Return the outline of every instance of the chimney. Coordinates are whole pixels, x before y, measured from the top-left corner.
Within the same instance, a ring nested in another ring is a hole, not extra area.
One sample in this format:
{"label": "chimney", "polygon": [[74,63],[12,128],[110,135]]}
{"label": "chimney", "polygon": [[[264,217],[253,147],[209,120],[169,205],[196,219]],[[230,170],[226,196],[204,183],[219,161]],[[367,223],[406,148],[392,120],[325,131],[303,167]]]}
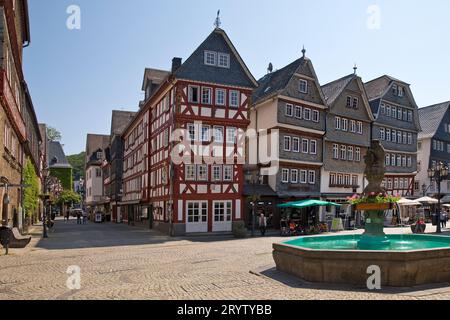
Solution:
{"label": "chimney", "polygon": [[172,64],[172,69],[171,71],[173,75],[179,68],[182,64],[182,58],[179,58],[175,57],[174,59],[173,57]]}

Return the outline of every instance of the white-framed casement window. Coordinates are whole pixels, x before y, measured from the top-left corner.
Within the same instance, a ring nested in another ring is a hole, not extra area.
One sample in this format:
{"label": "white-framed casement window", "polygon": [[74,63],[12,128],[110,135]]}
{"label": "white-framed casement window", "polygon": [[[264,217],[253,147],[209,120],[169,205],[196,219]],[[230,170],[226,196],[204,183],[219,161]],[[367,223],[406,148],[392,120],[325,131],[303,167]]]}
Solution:
{"label": "white-framed casement window", "polygon": [[352,175],[352,186],[355,187],[359,185],[359,181],[357,180],[359,180],[357,175]]}
{"label": "white-framed casement window", "polygon": [[392,109],[392,116],[393,118],[397,118],[397,107],[393,106]]}
{"label": "white-framed casement window", "polygon": [[195,141],[196,139],[195,132],[196,134],[195,126],[196,128],[195,124],[191,123],[190,123],[186,125],[188,126],[187,127],[188,133],[187,131],[188,136],[188,140],[191,141]]}
{"label": "white-framed casement window", "polygon": [[352,104],[352,98],[351,96],[347,96],[346,101],[346,106],[347,108],[351,108]]}
{"label": "white-framed casement window", "polygon": [[337,116],[335,118],[335,129],[337,130],[341,130],[341,118]]}
{"label": "white-framed casement window", "polygon": [[285,115],[288,117],[292,117],[293,115],[293,105],[291,104],[286,104],[285,111]]}
{"label": "white-framed casement window", "polygon": [[200,88],[197,86],[188,86],[188,99],[190,103],[199,103],[199,92]]}
{"label": "white-framed casement window", "polygon": [[358,134],[362,135],[363,133],[363,123],[361,122],[357,122],[357,128]]}
{"label": "white-framed casement window", "polygon": [[390,177],[387,181],[387,188],[388,190],[392,190],[393,188],[393,182],[391,178]]}
{"label": "white-framed casement window", "polygon": [[196,179],[196,166],[191,164],[187,165],[185,165],[185,180],[188,181],[195,181]]}
{"label": "white-framed casement window", "polygon": [[232,127],[228,127],[226,130],[227,135],[226,140],[227,143],[230,144],[236,144],[237,142],[237,128]]}
{"label": "white-framed casement window", "polygon": [[412,133],[408,133],[407,140],[407,142],[410,146],[412,143]]}
{"label": "white-framed casement window", "polygon": [[390,129],[386,129],[386,141],[390,142],[391,140],[391,131]]}
{"label": "white-framed casement window", "polygon": [[229,106],[231,107],[238,108],[240,106],[239,91],[234,90],[230,90],[230,97]]}
{"label": "white-framed casement window", "polygon": [[391,106],[387,105],[389,106],[386,106],[386,115],[387,117],[391,117]]}
{"label": "white-framed casement window", "polygon": [[291,177],[291,183],[297,184],[298,182],[298,171],[297,169],[293,169],[290,171]]}
{"label": "white-framed casement window", "polygon": [[284,151],[291,151],[291,137],[289,136],[284,136],[283,144],[284,148]]}
{"label": "white-framed casement window", "polygon": [[361,149],[360,147],[356,147],[355,150],[355,161],[360,162],[361,160]]}
{"label": "white-framed casement window", "polygon": [[348,131],[348,119],[344,118],[342,120],[342,131]]}
{"label": "white-framed casement window", "polygon": [[332,152],[333,154],[333,159],[339,159],[339,146],[337,144],[333,144]]}
{"label": "white-framed casement window", "polygon": [[218,165],[213,165],[212,168],[212,180],[215,181],[222,181],[222,166]]}
{"label": "white-framed casement window", "polygon": [[300,93],[304,93],[304,94],[308,93],[308,82],[305,80],[301,79],[299,82],[299,89]]}
{"label": "white-framed casement window", "polygon": [[298,153],[300,152],[300,138],[296,137],[293,137],[292,140],[292,151]]}
{"label": "white-framed casement window", "polygon": [[397,131],[397,143],[401,144],[402,142],[402,133],[401,131]]}
{"label": "white-framed casement window", "polygon": [[397,117],[398,120],[402,120],[403,116],[402,117],[403,113],[403,110],[400,108],[398,108],[398,112]]}
{"label": "white-framed casement window", "polygon": [[282,169],[282,173],[281,178],[282,183],[289,183],[289,169]]}
{"label": "white-framed casement window", "polygon": [[403,97],[404,95],[404,91],[403,87],[399,86],[398,89],[398,95],[399,97]]}
{"label": "white-framed casement window", "polygon": [[337,182],[336,179],[336,174],[334,173],[330,173],[330,187],[331,187],[335,186]]}
{"label": "white-framed casement window", "polygon": [[300,106],[295,106],[295,110],[294,114],[295,118],[300,119],[304,118],[303,117],[303,108]]}
{"label": "white-framed casement window", "polygon": [[224,127],[220,126],[215,126],[213,127],[214,141],[216,143],[223,143],[224,141]]}
{"label": "white-framed casement window", "polygon": [[344,184],[343,174],[338,174],[337,177],[337,185],[339,186],[343,186]]}
{"label": "white-framed casement window", "polygon": [[386,154],[385,159],[385,164],[386,166],[390,166],[390,161],[391,157],[390,154]]}
{"label": "white-framed casement window", "polygon": [[202,104],[212,105],[212,88],[202,87]]}
{"label": "white-framed casement window", "polygon": [[226,90],[224,89],[216,89],[216,95],[215,100],[216,105],[221,106],[225,106],[226,102],[225,100],[226,94]]}
{"label": "white-framed casement window", "polygon": [[355,109],[359,108],[358,107],[359,99],[355,97],[354,99],[353,97],[352,103],[352,107]]}
{"label": "white-framed casement window", "polygon": [[385,130],[384,128],[380,128],[379,135],[380,140],[384,141],[385,139],[386,141],[385,136]]}
{"label": "white-framed casement window", "polygon": [[401,120],[406,121],[407,121],[407,110],[403,110],[403,119]]}
{"label": "white-framed casement window", "polygon": [[207,181],[208,179],[208,166],[206,165],[198,165],[197,168],[197,180],[200,181]]}
{"label": "white-framed casement window", "polygon": [[319,111],[315,110],[312,110],[312,121],[316,123],[318,123],[320,120]]}
{"label": "white-framed casement window", "polygon": [[391,166],[395,167],[396,165],[396,156],[397,155],[393,154],[391,156]]}
{"label": "white-framed casement window", "polygon": [[347,149],[347,154],[348,152],[347,158],[349,161],[353,161],[354,157],[354,150],[352,146],[348,146]]}
{"label": "white-framed casement window", "polygon": [[394,178],[394,189],[398,189],[399,187],[399,182],[398,178]]}
{"label": "white-framed casement window", "polygon": [[230,55],[225,53],[220,53],[219,51],[218,56],[218,66],[224,68],[230,68]]}
{"label": "white-framed casement window", "polygon": [[187,203],[187,222],[190,223],[205,223],[207,222],[208,210],[208,203],[207,201],[203,202],[198,202],[190,201],[188,202]]}
{"label": "white-framed casement window", "polygon": [[401,167],[402,165],[402,156],[401,155],[397,155],[397,167]]}
{"label": "white-framed casement window", "polygon": [[412,157],[410,156],[409,155],[407,161],[407,165],[410,169],[412,166]]}
{"label": "white-framed casement window", "polygon": [[301,170],[300,173],[300,183],[302,184],[306,184],[307,182],[307,170]]}
{"label": "white-framed casement window", "polygon": [[383,104],[381,104],[380,111],[381,114],[384,115],[385,115],[386,111],[386,106]]}
{"label": "white-framed casement window", "polygon": [[213,202],[214,206],[214,222],[230,222],[232,219],[232,201],[215,201]]}
{"label": "white-framed casement window", "polygon": [[311,119],[311,109],[307,108],[302,108],[304,109],[304,113],[303,116],[304,120],[310,121]]}
{"label": "white-framed casement window", "polygon": [[317,154],[317,140],[310,140],[310,154],[315,155]]}
{"label": "white-framed casement window", "polygon": [[397,132],[396,130],[392,130],[391,135],[391,141],[394,143],[398,142],[397,141]]}
{"label": "white-framed casement window", "polygon": [[203,125],[201,128],[201,141],[204,142],[210,142],[210,126]]}
{"label": "white-framed casement window", "polygon": [[204,64],[207,65],[212,66],[216,66],[217,64],[217,52],[211,51],[205,51],[204,54]]}
{"label": "white-framed casement window", "polygon": [[396,97],[398,94],[398,86],[395,84],[393,84],[392,91],[393,89],[393,93]]}
{"label": "white-framed casement window", "polygon": [[407,135],[407,134],[405,131],[403,134],[403,144],[408,144]]}
{"label": "white-framed casement window", "polygon": [[407,166],[407,157],[406,156],[402,156],[402,167],[406,168]]}
{"label": "white-framed casement window", "polygon": [[340,146],[340,159],[342,160],[346,160],[347,158],[347,147],[345,146]]}
{"label": "white-framed casement window", "polygon": [[346,187],[350,186],[350,184],[351,176],[349,174],[345,174],[347,175],[344,175],[344,186],[348,186]]}
{"label": "white-framed casement window", "polygon": [[308,183],[313,185],[314,184],[316,183],[316,172],[314,170],[310,170],[308,173]]}
{"label": "white-framed casement window", "polygon": [[302,153],[306,154],[309,153],[309,140],[307,139],[302,139]]}
{"label": "white-framed casement window", "polygon": [[349,131],[352,133],[356,133],[356,122],[355,120],[351,120],[350,122],[350,126]]}
{"label": "white-framed casement window", "polygon": [[408,111],[407,117],[407,121],[409,122],[413,122],[413,116],[412,111]]}
{"label": "white-framed casement window", "polygon": [[223,180],[226,181],[233,181],[233,166],[231,165],[226,165],[224,166],[223,167]]}

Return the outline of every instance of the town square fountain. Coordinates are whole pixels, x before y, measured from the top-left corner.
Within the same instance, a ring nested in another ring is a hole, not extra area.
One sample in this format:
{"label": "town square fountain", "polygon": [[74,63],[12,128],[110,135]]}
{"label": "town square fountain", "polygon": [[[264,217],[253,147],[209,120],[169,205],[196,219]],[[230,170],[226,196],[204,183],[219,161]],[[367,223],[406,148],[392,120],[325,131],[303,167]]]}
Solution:
{"label": "town square fountain", "polygon": [[384,230],[384,212],[392,207],[393,201],[391,197],[387,196],[381,186],[385,171],[384,161],[385,153],[379,141],[373,141],[365,160],[366,167],[365,174],[369,183],[362,196],[353,199],[357,210],[365,211],[365,232],[361,235],[327,236],[305,237],[279,244],[274,244],[273,256],[278,270],[288,273],[310,282],[347,284],[365,286],[369,277],[368,270],[373,266],[379,267],[381,271],[381,286],[410,287],[426,284],[450,282],[450,237],[429,235],[385,235]]}

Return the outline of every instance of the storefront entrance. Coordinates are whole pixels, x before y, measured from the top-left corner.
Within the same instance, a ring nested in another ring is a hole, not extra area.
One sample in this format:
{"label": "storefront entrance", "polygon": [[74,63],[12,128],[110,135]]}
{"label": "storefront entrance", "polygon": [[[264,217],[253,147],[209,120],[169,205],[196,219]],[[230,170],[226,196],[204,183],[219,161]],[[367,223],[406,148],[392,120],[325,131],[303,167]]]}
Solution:
{"label": "storefront entrance", "polygon": [[186,203],[186,215],[187,219],[186,228],[186,233],[208,233],[208,201],[197,201],[193,202],[190,201]]}
{"label": "storefront entrance", "polygon": [[213,218],[214,216],[213,225],[213,232],[232,232],[232,209],[233,201],[213,201]]}

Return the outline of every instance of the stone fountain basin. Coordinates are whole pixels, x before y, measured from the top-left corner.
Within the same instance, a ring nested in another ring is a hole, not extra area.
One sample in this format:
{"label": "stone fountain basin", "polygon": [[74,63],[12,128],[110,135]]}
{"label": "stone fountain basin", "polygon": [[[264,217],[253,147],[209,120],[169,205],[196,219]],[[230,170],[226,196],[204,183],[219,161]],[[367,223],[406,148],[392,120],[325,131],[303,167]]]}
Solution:
{"label": "stone fountain basin", "polygon": [[414,248],[418,247],[421,249],[409,250],[395,250],[395,246],[389,250],[378,250],[374,251],[349,248],[333,249],[326,244],[341,242],[356,243],[361,236],[342,236],[306,237],[279,244],[273,244],[273,256],[278,270],[295,276],[309,282],[337,284],[347,284],[366,287],[367,281],[370,276],[367,272],[369,266],[375,265],[381,268],[381,285],[391,287],[412,287],[427,284],[450,282],[450,237],[422,235],[389,235],[388,238],[395,243],[400,239],[406,240],[412,243]]}

